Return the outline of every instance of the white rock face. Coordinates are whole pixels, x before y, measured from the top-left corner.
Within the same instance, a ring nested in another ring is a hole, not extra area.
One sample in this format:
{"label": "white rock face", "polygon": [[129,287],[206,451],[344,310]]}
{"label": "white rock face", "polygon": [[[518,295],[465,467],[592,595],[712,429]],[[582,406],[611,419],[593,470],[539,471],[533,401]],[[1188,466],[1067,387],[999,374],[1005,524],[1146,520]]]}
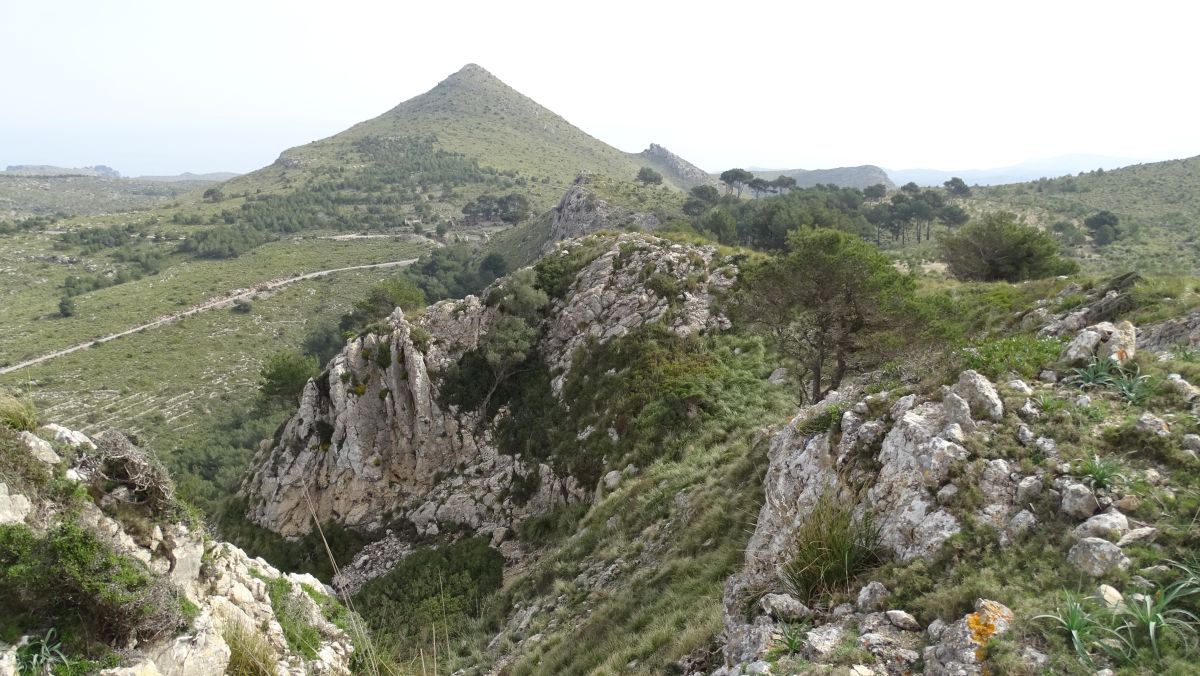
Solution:
{"label": "white rock face", "polygon": [[[498,318],[498,311],[472,296],[463,300],[439,302],[411,321],[398,309],[387,322],[387,330],[355,338],[329,363],[326,372],[306,385],[298,412],[284,425],[274,446],[260,454],[241,490],[250,503],[250,519],[287,537],[305,534],[315,519],[370,530],[383,526],[385,515],[408,518],[427,536],[457,524],[486,535],[567,502],[585,500],[593,487],[580,487],[572,477],[557,476],[549,466],[500,454],[477,413],[443,405],[439,397],[442,373],[478,344]],[[570,367],[573,352],[591,338],[603,343],[648,323],[671,321],[667,328],[683,336],[727,326],[727,320],[710,312],[714,292],[730,287],[737,269],[718,260],[715,247],[685,246],[642,235],[623,235],[607,240],[609,248],[582,269],[564,299],[556,300],[537,350],[557,377],[552,385],[560,388]],[[646,288],[643,271],[653,268],[679,281],[701,279],[678,298],[663,298]],[[537,488],[527,501],[518,502],[509,495],[514,481],[537,476]],[[573,240],[564,250],[583,245]]]}
{"label": "white rock face", "polygon": [[[277,661],[267,667],[276,674],[317,674],[349,676],[352,644],[346,633],[326,620],[322,610],[301,585],[322,593],[325,587],[312,576],[285,576],[261,559],[253,559],[229,543],[207,541],[200,531],[183,522],[171,521],[172,510],[157,511],[147,495],[171,496],[171,487],[153,486],[135,496],[143,517],[153,526],[147,530],[141,519],[136,529],[127,530],[121,522],[105,513],[97,503],[85,501],[77,508],[77,523],[104,538],[115,550],[145,564],[151,573],[171,581],[198,609],[197,617],[183,634],[156,641],[121,646],[132,666],[100,672],[120,676],[219,676],[225,673],[232,652],[224,636],[232,626],[240,626],[265,640]],[[315,660],[290,651],[264,581],[285,581],[289,607],[316,629],[320,642]],[[78,433],[56,426],[49,426],[59,438],[78,440],[77,476],[84,477],[116,456],[124,460],[148,457],[120,435],[109,431],[96,438],[97,444],[79,441]],[[50,517],[33,528],[53,527],[65,510],[55,503],[33,505],[23,496],[10,496],[5,485],[0,483],[0,522],[5,522],[5,506],[19,497],[20,506],[34,508]],[[130,493],[125,485],[110,489],[97,482],[92,490]],[[153,469],[140,465],[139,472]]]}
{"label": "white rock face", "polygon": [[[898,561],[933,556],[946,540],[960,531],[959,521],[938,499],[945,493],[944,503],[952,503],[955,486],[946,482],[952,465],[969,458],[968,450],[954,439],[963,439],[965,424],[976,429],[975,415],[984,420],[1000,420],[1005,410],[993,384],[976,372],[965,372],[940,401],[921,401],[912,395],[899,399],[881,419],[865,419],[867,411],[879,408],[843,399],[836,393],[802,411],[772,441],[768,452],[769,464],[764,480],[765,500],[746,550],[745,567],[727,581],[725,593],[725,664],[730,667],[760,658],[767,646],[758,625],[746,620],[741,599],[749,590],[776,585],[790,556],[796,531],[804,525],[817,501],[829,491],[854,509],[855,516],[870,515],[879,529],[881,545]],[[980,484],[986,503],[980,516],[1004,531],[1019,508],[1015,502],[1019,485],[1008,462],[999,459],[986,462]],[[805,422],[835,403],[843,408],[840,438],[802,432]],[[876,582],[861,589],[858,605],[860,613],[880,610],[888,591]],[[1022,497],[1033,498],[1042,485],[1026,483]],[[873,459],[869,468],[858,460],[865,455]],[[857,495],[847,489],[847,484],[860,487]],[[1017,523],[1018,528],[1033,526],[1034,521]],[[885,641],[873,645],[881,650]]]}

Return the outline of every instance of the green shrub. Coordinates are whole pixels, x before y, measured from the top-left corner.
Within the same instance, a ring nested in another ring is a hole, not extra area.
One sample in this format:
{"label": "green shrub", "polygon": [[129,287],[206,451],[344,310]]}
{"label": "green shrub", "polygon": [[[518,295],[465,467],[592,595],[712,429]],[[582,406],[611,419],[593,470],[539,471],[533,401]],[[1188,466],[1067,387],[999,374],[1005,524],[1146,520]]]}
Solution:
{"label": "green shrub", "polygon": [[806,604],[827,598],[834,593],[846,593],[858,575],[881,562],[880,534],[870,515],[866,514],[860,519],[854,519],[852,507],[838,500],[832,488],[820,497],[803,523],[793,535],[793,543],[783,568],[784,583],[788,590]]}
{"label": "green shrub", "polygon": [[953,275],[961,280],[1006,281],[1013,282],[1078,272],[1078,265],[1073,261],[1059,257],[1059,244],[1052,236],[1033,226],[1018,222],[1014,214],[1003,212],[987,214],[952,233],[944,235],[939,241],[941,255]]}
{"label": "green shrub", "polygon": [[52,483],[52,475],[46,464],[34,458],[14,429],[0,425],[0,481],[7,483],[10,490],[30,496],[40,494]]}
{"label": "green shrub", "polygon": [[125,641],[132,638],[142,642],[154,640],[185,626],[178,590],[164,578],[153,573],[141,562],[116,552],[103,539],[76,523],[68,521],[42,535],[23,525],[0,525],[0,613],[19,624],[26,626],[80,626],[82,633],[109,641]]}
{"label": "green shrub", "polygon": [[303,607],[299,605],[297,594],[288,580],[281,577],[267,579],[262,578],[266,584],[269,598],[275,615],[291,650],[309,660],[316,658],[321,639],[316,627],[308,622]]}
{"label": "green shrub", "polygon": [[1015,373],[1024,378],[1033,378],[1046,366],[1057,360],[1062,348],[1061,341],[1051,338],[1037,338],[1032,336],[1019,335],[1002,338],[983,340],[963,350],[966,367],[975,370],[992,379],[999,378],[1009,373]]}
{"label": "green shrub", "polygon": [[354,598],[354,605],[372,630],[389,633],[400,645],[401,652],[416,653],[418,647],[429,645],[435,633],[439,638],[453,635],[463,629],[489,595],[500,588],[504,562],[502,554],[489,547],[487,538],[468,538],[437,549],[420,549],[402,561],[385,575],[368,582]]}
{"label": "green shrub", "polygon": [[39,418],[36,408],[31,402],[8,395],[0,395],[0,425],[19,431],[35,431],[39,426]]}
{"label": "green shrub", "polygon": [[18,672],[23,675],[43,674],[51,671],[58,664],[69,665],[69,661],[62,651],[62,642],[56,639],[56,630],[52,627],[43,636],[35,637],[18,647],[16,657]]}
{"label": "green shrub", "polygon": [[375,356],[376,363],[382,370],[390,367],[392,360],[392,355],[389,342],[381,342],[378,346]]}
{"label": "green shrub", "polygon": [[315,357],[303,355],[296,351],[284,351],[272,355],[260,370],[260,391],[264,397],[270,400],[294,405],[309,379],[317,374],[318,365]]}

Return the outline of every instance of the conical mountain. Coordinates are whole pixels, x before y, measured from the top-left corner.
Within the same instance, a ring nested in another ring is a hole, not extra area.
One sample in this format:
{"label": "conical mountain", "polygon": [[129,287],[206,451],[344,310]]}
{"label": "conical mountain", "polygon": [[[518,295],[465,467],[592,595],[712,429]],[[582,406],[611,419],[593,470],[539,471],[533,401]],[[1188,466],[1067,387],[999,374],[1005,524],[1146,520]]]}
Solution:
{"label": "conical mountain", "polygon": [[[640,167],[658,163],[641,155],[623,152],[591,136],[509,86],[478,65],[468,64],[427,92],[402,103],[378,117],[359,123],[337,135],[283,152],[276,164],[247,176],[247,183],[268,183],[278,185],[281,178],[289,184],[318,168],[334,166],[361,166],[373,160],[360,152],[361,143],[369,139],[434,138],[438,149],[462,155],[484,167],[523,177],[536,184],[554,187],[544,197],[552,200],[581,172],[592,172],[631,182]],[[665,170],[666,183],[686,189],[693,183]],[[530,198],[542,202],[536,189]]]}

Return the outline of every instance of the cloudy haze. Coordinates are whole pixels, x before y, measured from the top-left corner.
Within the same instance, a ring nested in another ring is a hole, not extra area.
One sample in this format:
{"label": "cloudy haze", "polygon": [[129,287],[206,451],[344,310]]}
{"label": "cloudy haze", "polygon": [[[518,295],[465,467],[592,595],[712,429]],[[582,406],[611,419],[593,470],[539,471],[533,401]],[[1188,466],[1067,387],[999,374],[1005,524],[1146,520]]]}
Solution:
{"label": "cloudy haze", "polygon": [[1078,153],[1158,160],[1200,154],[1193,34],[1200,12],[1192,3],[1014,2],[701,3],[309,2],[84,2],[3,0],[0,9],[4,102],[0,110],[0,165],[30,163],[76,166],[106,163],[128,175],[253,169],[272,162],[281,150],[338,132],[426,90],[467,62],[475,62],[591,134],[628,152],[657,141],[710,171],[735,165],[812,168],[863,164],[951,169],[1005,166],[1030,158]]}

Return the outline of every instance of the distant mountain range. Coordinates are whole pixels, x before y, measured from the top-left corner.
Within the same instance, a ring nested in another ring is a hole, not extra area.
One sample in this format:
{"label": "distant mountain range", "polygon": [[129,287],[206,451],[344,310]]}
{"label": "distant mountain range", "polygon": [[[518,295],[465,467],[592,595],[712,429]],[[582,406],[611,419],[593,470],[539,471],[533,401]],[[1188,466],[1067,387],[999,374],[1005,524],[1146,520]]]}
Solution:
{"label": "distant mountain range", "polygon": [[998,185],[1025,182],[1045,177],[1050,178],[1099,169],[1109,170],[1138,163],[1136,159],[1084,154],[1074,154],[1048,158],[1033,159],[1011,166],[987,169],[958,170],[914,169],[886,170],[896,186],[911,182],[924,186],[938,186],[953,177],[959,177],[970,185]]}
{"label": "distant mountain range", "polygon": [[240,175],[238,172],[213,172],[198,174],[190,172],[183,172],[185,173],[174,175],[152,176],[141,176],[135,177],[135,180],[161,182],[220,182],[229,180]]}
{"label": "distant mountain range", "polygon": [[882,184],[889,188],[895,187],[893,180],[882,168],[872,165],[809,170],[801,169],[767,170],[760,169],[750,170],[755,176],[770,180],[786,175],[796,180],[798,187],[803,188],[823,184],[862,189],[872,185]]}
{"label": "distant mountain range", "polygon": [[76,176],[120,178],[120,173],[111,167],[100,165],[78,168],[67,168],[50,165],[8,165],[3,173],[21,176]]}
{"label": "distant mountain range", "polygon": [[[2,173],[7,175],[29,177],[54,177],[77,176],[99,178],[122,179],[120,172],[106,165],[99,165],[77,168],[69,168],[50,165],[8,165]],[[237,172],[213,172],[200,174],[185,172],[175,175],[124,177],[128,180],[158,182],[222,182],[238,176]]]}

